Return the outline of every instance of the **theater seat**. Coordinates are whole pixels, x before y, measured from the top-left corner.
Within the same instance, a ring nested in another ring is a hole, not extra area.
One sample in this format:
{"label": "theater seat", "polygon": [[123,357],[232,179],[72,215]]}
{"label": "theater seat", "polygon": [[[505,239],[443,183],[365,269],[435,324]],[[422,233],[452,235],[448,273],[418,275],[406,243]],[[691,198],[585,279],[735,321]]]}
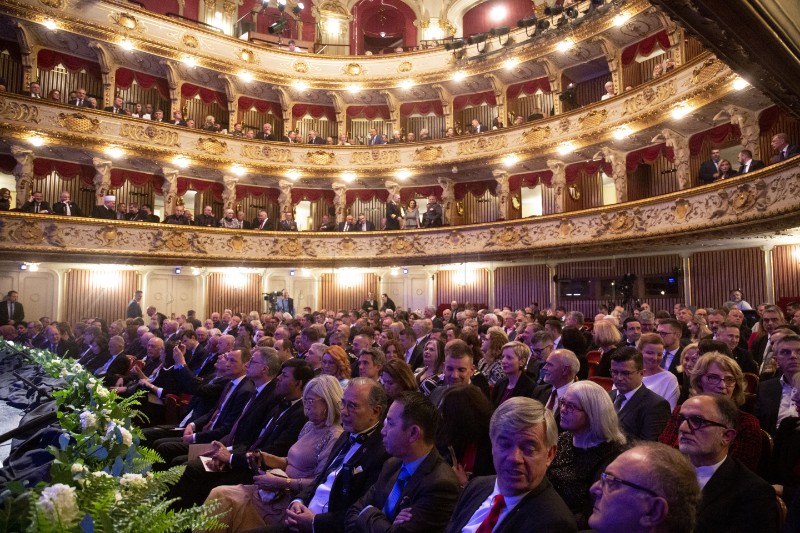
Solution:
{"label": "theater seat", "polygon": [[168,424],[176,426],[183,418],[182,412],[184,407],[190,403],[192,396],[187,394],[178,395],[172,394],[168,394],[164,400],[165,424]]}
{"label": "theater seat", "polygon": [[587,379],[602,386],[607,392],[611,391],[613,386],[613,382],[612,378],[596,376],[592,376]]}

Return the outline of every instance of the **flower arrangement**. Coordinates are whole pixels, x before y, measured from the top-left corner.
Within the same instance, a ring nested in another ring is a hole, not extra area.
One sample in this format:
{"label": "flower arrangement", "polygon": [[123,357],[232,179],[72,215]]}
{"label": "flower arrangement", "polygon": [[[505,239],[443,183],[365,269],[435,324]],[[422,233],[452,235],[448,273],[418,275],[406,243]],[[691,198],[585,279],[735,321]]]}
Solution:
{"label": "flower arrangement", "polygon": [[97,378],[70,359],[62,359],[49,351],[16,345],[0,340],[0,347],[23,352],[31,362],[38,365],[50,376],[63,378],[67,387],[53,393],[58,409],[58,422],[63,431],[58,440],[58,445],[48,448],[54,459],[50,471],[50,482],[31,487],[18,482],[9,483],[5,492],[0,495],[0,531],[63,532],[106,532],[121,533],[180,532],[190,529],[212,530],[223,526],[213,516],[214,504],[178,511],[170,509],[175,500],[166,498],[170,486],[179,480],[185,467],[174,467],[164,472],[150,473],[152,465],[163,460],[153,451],[140,446],[141,431],[133,422],[141,393],[125,399],[105,388]]}

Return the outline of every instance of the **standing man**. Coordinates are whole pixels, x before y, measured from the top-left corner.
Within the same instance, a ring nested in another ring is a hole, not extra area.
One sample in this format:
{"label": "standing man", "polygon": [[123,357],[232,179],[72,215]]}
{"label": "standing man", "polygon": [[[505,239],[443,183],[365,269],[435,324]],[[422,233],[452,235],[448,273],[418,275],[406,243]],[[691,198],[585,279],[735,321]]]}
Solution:
{"label": "standing man", "polygon": [[441,205],[437,201],[437,197],[431,194],[428,198],[427,211],[424,213],[422,221],[422,227],[428,228],[435,227],[439,227],[443,225],[443,210]]}
{"label": "standing man", "polygon": [[394,194],[390,199],[386,207],[386,223],[385,230],[400,230],[400,221],[402,217],[402,211],[400,205],[400,194]]}
{"label": "standing man", "polygon": [[367,312],[378,309],[378,305],[377,301],[374,296],[374,295],[371,291],[367,293],[367,298],[362,302],[361,309]]}
{"label": "standing man", "polygon": [[289,293],[287,289],[283,289],[281,296],[277,298],[275,307],[275,311],[283,313],[288,313],[294,316],[295,312],[293,301],[293,299],[289,297]]}
{"label": "standing man", "polygon": [[134,295],[132,299],[129,303],[127,307],[126,314],[126,318],[143,318],[143,312],[141,307],[141,303],[143,295],[143,293],[141,290],[137,290]]}
{"label": "standing man", "polygon": [[71,194],[67,191],[62,191],[60,195],[60,201],[54,204],[53,209],[54,214],[64,216],[70,216],[81,217],[83,216],[82,212],[78,206],[71,202]]}
{"label": "standing man", "polygon": [[718,169],[721,158],[720,149],[711,149],[711,159],[703,162],[701,165],[699,173],[699,179],[702,184],[712,183],[718,174]]}
{"label": "standing man", "polygon": [[4,302],[0,302],[0,326],[7,325],[15,325],[24,322],[24,309],[22,304],[18,302],[18,292],[10,289]]}

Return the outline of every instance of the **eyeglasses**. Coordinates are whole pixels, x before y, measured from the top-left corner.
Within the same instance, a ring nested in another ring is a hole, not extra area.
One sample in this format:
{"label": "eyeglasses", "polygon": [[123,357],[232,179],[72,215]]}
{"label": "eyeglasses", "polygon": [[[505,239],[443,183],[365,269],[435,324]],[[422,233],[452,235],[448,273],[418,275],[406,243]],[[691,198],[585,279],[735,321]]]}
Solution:
{"label": "eyeglasses", "polygon": [[602,472],[600,478],[601,486],[605,487],[607,486],[614,487],[614,485],[623,485],[646,493],[654,497],[660,497],[655,491],[632,482],[621,479],[606,472]]}
{"label": "eyeglasses", "polygon": [[341,404],[341,408],[342,410],[346,409],[349,411],[356,411],[360,409],[360,405],[356,403],[352,402],[348,402],[342,401]]}
{"label": "eyeglasses", "polygon": [[663,337],[665,336],[674,334],[674,332],[670,331],[657,331],[658,334]]}
{"label": "eyeglasses", "polygon": [[685,421],[692,432],[710,426],[721,427],[725,429],[729,429],[728,426],[719,422],[708,420],[698,415],[691,415],[687,416],[680,413],[679,418],[679,424],[681,424]]}
{"label": "eyeglasses", "polygon": [[722,376],[715,374],[705,374],[701,377],[709,384],[714,385],[718,385],[722,380],[726,387],[734,387],[737,381],[733,376]]}
{"label": "eyeglasses", "polygon": [[315,403],[316,402],[321,400],[317,398],[308,397],[303,399],[303,402],[305,406],[312,407]]}
{"label": "eyeglasses", "polygon": [[611,370],[610,373],[612,377],[616,377],[619,376],[623,377],[628,378],[637,372],[624,370]]}
{"label": "eyeglasses", "polygon": [[576,404],[567,402],[563,399],[559,401],[559,406],[562,411],[567,413],[571,413],[576,411],[583,412],[585,411]]}

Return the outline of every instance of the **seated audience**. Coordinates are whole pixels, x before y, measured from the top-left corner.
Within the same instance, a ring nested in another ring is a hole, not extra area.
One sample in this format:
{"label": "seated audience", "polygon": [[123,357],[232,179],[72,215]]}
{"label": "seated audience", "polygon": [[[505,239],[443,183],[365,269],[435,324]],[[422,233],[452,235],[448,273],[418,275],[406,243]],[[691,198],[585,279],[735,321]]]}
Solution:
{"label": "seated audience", "polygon": [[488,380],[490,387],[494,387],[497,382],[505,376],[503,372],[501,357],[503,348],[508,342],[508,337],[500,326],[494,326],[489,328],[487,332],[481,335],[481,350],[483,357],[477,362],[477,368]]}
{"label": "seated audience", "polygon": [[395,358],[387,361],[382,367],[380,379],[391,403],[403,392],[412,392],[418,390],[417,383],[411,370],[407,363],[401,359]]}
{"label": "seated audience", "polygon": [[602,377],[611,377],[610,369],[612,357],[616,349],[622,342],[622,336],[618,328],[607,319],[603,319],[594,323],[592,331],[592,337],[595,345],[601,352],[601,356],[600,361],[595,370],[595,376]]}
{"label": "seated audience", "polygon": [[671,410],[676,407],[679,396],[679,384],[676,376],[661,366],[664,362],[663,356],[664,352],[664,342],[660,334],[646,333],[641,336],[637,348],[642,355],[643,361],[643,384],[650,390],[668,401]]}
{"label": "seated audience", "polygon": [[629,347],[623,347],[616,350],[611,362],[611,375],[615,389],[610,392],[623,431],[629,439],[657,440],[669,419],[670,410],[668,402],[645,386],[642,381],[643,375],[643,366],[642,355],[636,349]]}
{"label": "seated audience", "polygon": [[[800,491],[797,490],[800,485],[800,416],[790,416],[782,420],[774,437],[774,448],[771,460],[769,478],[778,495],[788,504],[795,500]],[[795,374],[792,380],[793,390],[791,399],[796,409],[800,406],[800,374]]]}
{"label": "seated audience", "polygon": [[536,383],[524,372],[531,350],[523,343],[514,340],[504,345],[501,352],[501,363],[504,377],[497,381],[492,390],[492,401],[495,407],[499,405],[510,398],[519,396],[532,397]]}

